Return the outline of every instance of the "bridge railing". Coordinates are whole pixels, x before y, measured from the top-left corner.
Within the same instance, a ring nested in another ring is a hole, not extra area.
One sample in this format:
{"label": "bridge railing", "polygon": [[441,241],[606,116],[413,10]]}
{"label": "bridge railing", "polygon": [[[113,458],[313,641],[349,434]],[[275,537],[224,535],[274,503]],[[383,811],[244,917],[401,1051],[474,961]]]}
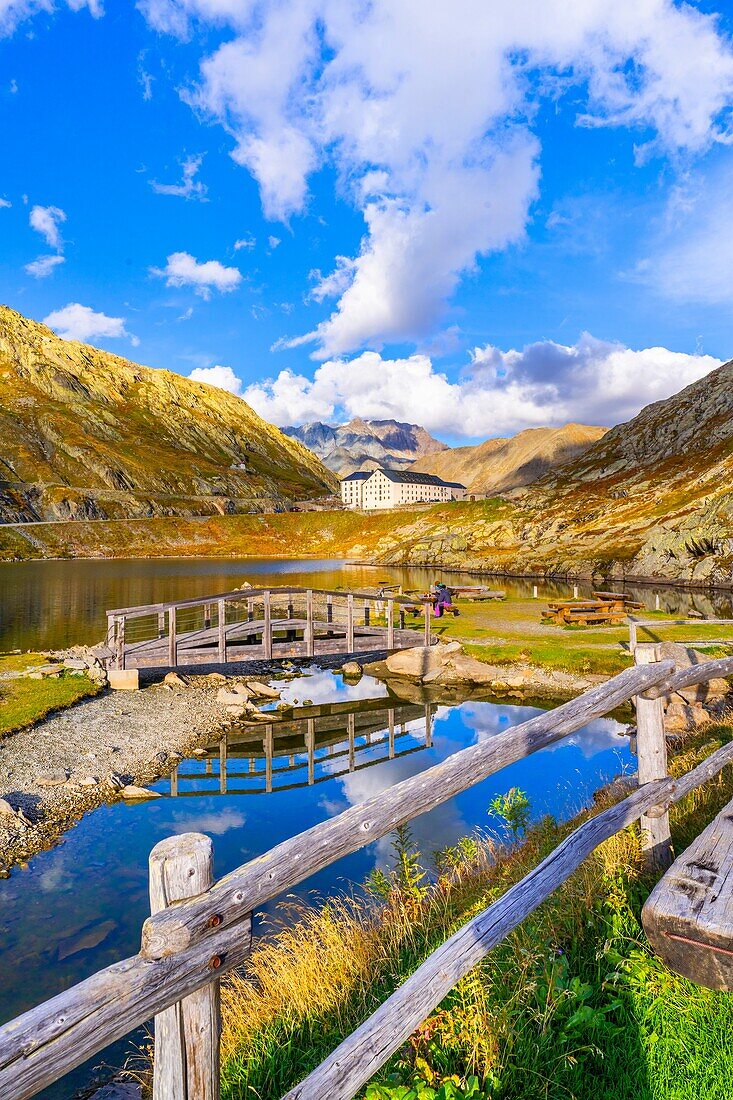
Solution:
{"label": "bridge railing", "polygon": [[[304,641],[296,654],[309,657],[328,652],[357,653],[356,640],[371,628],[384,628],[384,645],[376,648],[395,649],[396,632],[421,628],[425,645],[431,644],[431,619],[432,599],[426,596],[408,597],[389,590],[375,593],[283,586],[274,588],[246,588],[203,597],[109,610],[107,614],[107,645],[114,654],[114,666],[121,670],[142,658],[156,656],[159,664],[174,668],[183,662],[179,660],[183,646],[189,655],[194,645],[206,647],[211,660],[222,665],[229,661],[233,633],[241,645],[243,633],[262,648],[254,656],[272,659],[274,640],[283,636],[293,642],[300,631]],[[324,634],[330,639],[338,633],[344,640],[341,646],[331,640],[317,642],[316,633]],[[415,637],[410,635],[410,644],[415,645]]]}
{"label": "bridge railing", "polygon": [[295,836],[214,882],[212,840],[197,833],[172,837],[157,844],[150,856],[151,916],[143,923],[140,953],[99,972],[0,1028],[0,1095],[11,1100],[27,1099],[155,1015],[154,1100],[217,1100],[219,1093],[219,980],[224,973],[244,963],[251,949],[253,911],[349,853],[356,851],[520,759],[550,745],[635,697],[637,714],[638,790],[575,829],[539,866],[445,942],[397,990],[304,1081],[287,1094],[287,1100],[350,1100],[467,972],[561,884],[597,846],[634,821],[641,819],[642,844],[651,865],[665,869],[672,857],[667,808],[733,762],[733,740],[679,780],[668,777],[662,698],[683,681],[689,685],[733,672],[733,659],[706,663],[678,672],[673,661],[659,661],[656,646],[639,647],[636,665],[573,700],[486,741],[461,750],[435,766]]}

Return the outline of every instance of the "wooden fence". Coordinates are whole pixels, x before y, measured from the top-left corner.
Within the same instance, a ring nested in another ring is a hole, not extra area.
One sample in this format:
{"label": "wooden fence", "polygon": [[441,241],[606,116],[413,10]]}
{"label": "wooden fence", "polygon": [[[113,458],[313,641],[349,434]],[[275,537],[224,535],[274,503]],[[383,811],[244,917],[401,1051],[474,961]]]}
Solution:
{"label": "wooden fence", "polygon": [[[633,655],[639,643],[639,630],[645,631],[648,637],[643,640],[644,644],[659,641],[658,631],[662,628],[676,626],[729,626],[733,635],[733,619],[696,618],[666,619],[643,619],[629,614],[629,650]],[[733,644],[733,638],[726,639],[708,639],[705,644]],[[680,644],[693,644],[689,640]],[[697,644],[704,644],[698,639]],[[653,627],[654,631],[649,630]]]}
{"label": "wooden fence", "polygon": [[428,597],[409,598],[388,589],[378,593],[284,587],[236,590],[205,597],[107,611],[107,645],[112,654],[112,665],[118,669],[148,667],[169,668],[265,659],[371,652],[431,644],[431,615],[433,600]]}
{"label": "wooden fence", "polygon": [[244,963],[251,949],[253,911],[337,860],[374,841],[516,761],[576,731],[631,699],[636,698],[639,786],[630,796],[582,824],[525,878],[441,945],[394,994],[306,1079],[287,1094],[287,1100],[350,1100],[471,968],[565,881],[598,845],[640,818],[644,849],[651,864],[663,870],[672,860],[667,808],[733,762],[733,740],[679,780],[667,776],[663,697],[678,688],[733,674],[733,659],[709,662],[678,672],[673,661],[659,661],[657,647],[639,647],[636,665],[573,700],[488,740],[461,750],[435,766],[303,832],[214,882],[211,839],[196,833],[172,837],[157,844],[150,856],[151,916],[143,923],[140,953],[99,972],[0,1028],[0,1095],[8,1100],[29,1098],[90,1057],[155,1016],[154,1100],[217,1100],[219,1087],[219,978]]}

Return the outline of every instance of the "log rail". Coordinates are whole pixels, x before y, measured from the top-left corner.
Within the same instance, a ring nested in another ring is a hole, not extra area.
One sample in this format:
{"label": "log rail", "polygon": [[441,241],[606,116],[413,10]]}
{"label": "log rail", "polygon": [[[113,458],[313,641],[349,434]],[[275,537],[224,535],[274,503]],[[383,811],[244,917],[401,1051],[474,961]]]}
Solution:
{"label": "log rail", "polygon": [[[218,981],[224,973],[245,963],[251,947],[253,911],[345,855],[362,848],[502,768],[578,730],[632,698],[636,699],[640,784],[629,797],[581,824],[534,870],[438,948],[338,1049],[287,1095],[287,1100],[350,1100],[470,969],[567,879],[597,846],[641,817],[643,846],[650,864],[664,870],[671,860],[667,809],[733,762],[733,740],[712,754],[700,765],[676,781],[666,774],[666,749],[656,701],[668,692],[676,674],[675,662],[658,660],[658,649],[651,647],[637,657],[637,664],[575,699],[484,742],[463,749],[433,767],[297,835],[210,885],[211,839],[193,833],[161,841],[151,853],[151,916],[144,922],[140,953],[97,973],[0,1028],[0,1095],[11,1100],[30,1098],[117,1039],[156,1016],[154,1100],[218,1100]],[[687,682],[701,683],[721,673],[720,662],[707,662],[684,672]]]}

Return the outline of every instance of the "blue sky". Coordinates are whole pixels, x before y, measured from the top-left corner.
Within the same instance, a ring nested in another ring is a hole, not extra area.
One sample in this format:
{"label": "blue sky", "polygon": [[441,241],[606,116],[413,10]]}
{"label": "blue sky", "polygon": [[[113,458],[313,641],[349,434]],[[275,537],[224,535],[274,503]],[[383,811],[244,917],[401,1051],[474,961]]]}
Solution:
{"label": "blue sky", "polygon": [[394,0],[144,0],[137,6],[124,0],[0,0],[0,241],[0,300],[66,334],[149,364],[236,390],[275,423],[385,415],[420,422],[455,443],[573,419],[612,424],[694,380],[733,355],[733,230],[729,218],[733,132],[733,14],[728,6],[681,6],[659,0],[590,0],[575,7],[559,0],[457,0],[451,5]]}

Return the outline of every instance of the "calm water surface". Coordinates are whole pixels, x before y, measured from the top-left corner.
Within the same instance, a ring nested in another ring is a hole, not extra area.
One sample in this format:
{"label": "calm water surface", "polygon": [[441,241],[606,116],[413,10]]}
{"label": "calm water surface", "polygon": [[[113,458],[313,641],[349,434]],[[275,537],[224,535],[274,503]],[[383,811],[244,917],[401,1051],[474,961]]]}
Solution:
{"label": "calm water surface", "polygon": [[[373,585],[382,580],[403,584],[406,590],[422,590],[435,576],[435,570],[412,568],[352,565],[340,560],[213,559],[72,560],[0,563],[0,650],[62,647],[73,644],[88,644],[101,640],[106,632],[105,610],[207,595],[237,587],[247,580],[257,583],[309,585],[334,588]],[[681,615],[694,607],[707,615],[733,616],[730,593],[694,593],[668,588],[659,590],[662,609]],[[473,577],[517,596],[531,596],[533,580]],[[566,582],[539,581],[541,598],[572,595],[572,586]],[[654,607],[655,590],[624,587],[649,607]],[[449,583],[471,583],[471,575],[441,571],[439,575]],[[590,594],[591,586],[580,584],[581,594]]]}

